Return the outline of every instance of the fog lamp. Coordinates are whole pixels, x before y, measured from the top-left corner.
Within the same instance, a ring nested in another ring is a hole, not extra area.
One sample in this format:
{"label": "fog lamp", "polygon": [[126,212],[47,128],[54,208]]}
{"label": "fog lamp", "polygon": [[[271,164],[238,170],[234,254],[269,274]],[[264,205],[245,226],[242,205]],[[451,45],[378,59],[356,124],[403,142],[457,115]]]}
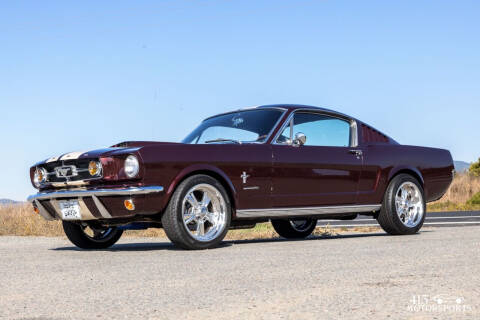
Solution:
{"label": "fog lamp", "polygon": [[92,161],[89,162],[88,170],[91,176],[98,176],[100,175],[102,170],[102,166],[100,162]]}
{"label": "fog lamp", "polygon": [[127,210],[131,211],[135,210],[135,206],[133,202],[133,200],[129,199],[124,201],[124,205]]}

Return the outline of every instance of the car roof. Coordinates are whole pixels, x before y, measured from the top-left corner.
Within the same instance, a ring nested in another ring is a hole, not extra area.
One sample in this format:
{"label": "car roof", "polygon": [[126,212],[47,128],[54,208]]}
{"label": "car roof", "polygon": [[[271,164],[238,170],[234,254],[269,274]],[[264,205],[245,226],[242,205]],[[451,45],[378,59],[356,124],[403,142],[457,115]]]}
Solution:
{"label": "car roof", "polygon": [[336,114],[349,118],[354,118],[350,116],[334,110],[326,108],[307,105],[295,104],[274,104],[272,105],[264,105],[256,107],[258,108],[283,108],[288,110],[293,111],[301,109],[306,109],[310,110],[321,111],[329,113]]}
{"label": "car roof", "polygon": [[284,109],[288,114],[296,110],[308,110],[324,112],[332,115],[336,115],[344,118],[349,119],[356,121],[357,125],[360,126],[364,125],[378,132],[383,135],[389,139],[390,143],[399,144],[394,139],[382,132],[376,129],[362,121],[353,117],[331,109],[318,107],[314,106],[297,104],[273,104],[269,105],[263,105],[251,107],[243,108],[219,114],[207,118],[203,121],[219,116],[234,113],[241,111],[251,110],[266,109]]}
{"label": "car roof", "polygon": [[325,108],[318,107],[306,105],[296,104],[272,104],[270,105],[263,105],[259,106],[242,108],[219,114],[209,117],[205,120],[222,115],[243,111],[261,109],[270,109],[275,108],[280,109],[284,109],[288,111],[303,110],[321,111],[332,114],[337,115],[359,121],[352,117],[337,111]]}

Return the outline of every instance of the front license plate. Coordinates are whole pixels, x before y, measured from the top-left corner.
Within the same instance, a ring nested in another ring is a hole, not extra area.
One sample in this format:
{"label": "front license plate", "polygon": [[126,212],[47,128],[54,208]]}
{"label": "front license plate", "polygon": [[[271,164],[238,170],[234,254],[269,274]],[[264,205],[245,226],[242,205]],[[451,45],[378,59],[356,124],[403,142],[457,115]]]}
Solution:
{"label": "front license plate", "polygon": [[67,201],[58,201],[59,205],[62,215],[62,219],[65,220],[81,220],[81,213],[78,201],[76,200],[71,200]]}

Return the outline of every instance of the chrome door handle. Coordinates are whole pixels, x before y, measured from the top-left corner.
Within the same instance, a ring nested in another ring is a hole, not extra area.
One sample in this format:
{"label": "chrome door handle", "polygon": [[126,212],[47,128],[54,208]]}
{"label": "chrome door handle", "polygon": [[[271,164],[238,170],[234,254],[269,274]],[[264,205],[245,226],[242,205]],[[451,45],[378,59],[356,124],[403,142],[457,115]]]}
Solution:
{"label": "chrome door handle", "polygon": [[363,155],[363,151],[361,150],[351,150],[348,152],[359,157]]}

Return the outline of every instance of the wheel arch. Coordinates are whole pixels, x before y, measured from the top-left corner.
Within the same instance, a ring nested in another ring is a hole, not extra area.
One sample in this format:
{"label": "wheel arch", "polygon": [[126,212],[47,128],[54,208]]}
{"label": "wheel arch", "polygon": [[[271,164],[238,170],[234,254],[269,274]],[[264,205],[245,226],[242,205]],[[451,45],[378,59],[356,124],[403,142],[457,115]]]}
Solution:
{"label": "wheel arch", "polygon": [[214,166],[205,164],[207,165],[194,165],[186,168],[181,171],[174,179],[167,190],[168,202],[170,201],[171,197],[177,188],[183,181],[192,176],[201,174],[209,176],[215,179],[220,182],[225,189],[229,198],[230,202],[232,206],[232,213],[236,212],[235,211],[237,200],[237,193],[235,188],[228,176],[224,172],[218,168]]}
{"label": "wheel arch", "polygon": [[412,176],[417,179],[417,180],[424,189],[425,187],[425,182],[421,173],[417,168],[411,167],[398,167],[393,170],[390,171],[388,179],[388,183],[389,183],[397,176],[401,174],[407,174]]}

